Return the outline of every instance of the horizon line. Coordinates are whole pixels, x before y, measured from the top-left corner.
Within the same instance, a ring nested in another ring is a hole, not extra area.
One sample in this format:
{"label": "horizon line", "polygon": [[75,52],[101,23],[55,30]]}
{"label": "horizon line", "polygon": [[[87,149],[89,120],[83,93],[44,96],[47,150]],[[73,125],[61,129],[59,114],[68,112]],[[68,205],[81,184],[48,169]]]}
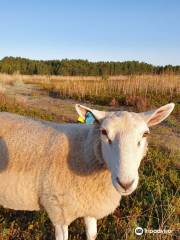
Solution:
{"label": "horizon line", "polygon": [[135,62],[144,63],[150,65],[152,65],[154,67],[163,67],[167,66],[178,67],[180,66],[180,64],[178,65],[166,64],[158,65],[151,63],[145,62],[147,61],[133,60],[94,60],[82,58],[55,58],[49,59],[33,58],[26,57],[20,56],[16,56],[11,55],[7,56],[1,57],[0,61],[1,61],[5,58],[11,58],[9,57],[15,58],[19,58],[35,61],[55,61],[70,60],[68,61],[75,60],[79,60],[86,61],[94,63],[102,62],[107,63],[111,62],[116,63],[131,62]]}

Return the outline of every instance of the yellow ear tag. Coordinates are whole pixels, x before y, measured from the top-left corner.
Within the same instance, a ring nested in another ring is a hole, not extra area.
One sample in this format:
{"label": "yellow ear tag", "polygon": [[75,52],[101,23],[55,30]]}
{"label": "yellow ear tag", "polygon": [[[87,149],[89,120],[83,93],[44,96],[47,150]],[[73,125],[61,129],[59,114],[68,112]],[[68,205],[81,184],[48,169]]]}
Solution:
{"label": "yellow ear tag", "polygon": [[79,116],[78,118],[78,122],[84,123],[85,121],[85,119],[83,117]]}

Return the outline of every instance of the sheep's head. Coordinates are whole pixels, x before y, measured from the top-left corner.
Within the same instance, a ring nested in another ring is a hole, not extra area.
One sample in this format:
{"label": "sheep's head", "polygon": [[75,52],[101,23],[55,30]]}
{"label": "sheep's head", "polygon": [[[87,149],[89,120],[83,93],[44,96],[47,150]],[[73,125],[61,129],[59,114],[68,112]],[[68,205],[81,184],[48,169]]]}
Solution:
{"label": "sheep's head", "polygon": [[140,165],[141,159],[145,156],[147,149],[147,137],[150,132],[148,128],[159,123],[169,116],[172,111],[174,107],[174,103],[170,103],[157,109],[157,110],[141,113],[128,112],[124,111],[110,112],[105,112],[92,109],[86,107],[81,105],[76,104],[76,109],[80,115],[84,117],[87,111],[92,113],[98,124],[100,124],[100,134],[102,151],[102,155],[105,162],[107,166],[111,173],[112,183],[118,192],[122,195],[128,195],[132,193],[137,187],[139,178],[138,173],[138,169]]}

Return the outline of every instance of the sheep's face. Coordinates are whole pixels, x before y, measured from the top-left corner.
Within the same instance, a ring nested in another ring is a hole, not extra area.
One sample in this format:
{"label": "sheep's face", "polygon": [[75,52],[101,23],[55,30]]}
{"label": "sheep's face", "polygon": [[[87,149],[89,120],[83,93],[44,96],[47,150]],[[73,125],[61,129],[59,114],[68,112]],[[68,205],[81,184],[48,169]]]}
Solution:
{"label": "sheep's face", "polygon": [[147,150],[147,137],[149,133],[149,127],[157,124],[164,120],[172,111],[174,107],[174,103],[170,103],[156,110],[142,113],[133,113],[124,111],[112,112],[104,112],[91,109],[81,105],[76,105],[76,109],[79,114],[84,117],[87,111],[91,112],[100,126],[100,132],[102,152],[102,156],[107,166],[111,173],[112,183],[116,190],[122,195],[128,195],[134,191],[137,188],[139,176],[138,175],[138,170],[142,159],[145,155]]}
{"label": "sheep's face", "polygon": [[149,133],[149,129],[147,125],[143,119],[139,115],[135,113],[123,112],[114,112],[105,118],[102,122],[100,129],[102,152],[103,158],[107,166],[111,173],[112,178],[112,182],[117,191],[119,191],[121,195],[127,195],[131,193],[136,189],[138,182],[138,169],[140,165],[141,159],[145,156],[147,148],[147,137]]}

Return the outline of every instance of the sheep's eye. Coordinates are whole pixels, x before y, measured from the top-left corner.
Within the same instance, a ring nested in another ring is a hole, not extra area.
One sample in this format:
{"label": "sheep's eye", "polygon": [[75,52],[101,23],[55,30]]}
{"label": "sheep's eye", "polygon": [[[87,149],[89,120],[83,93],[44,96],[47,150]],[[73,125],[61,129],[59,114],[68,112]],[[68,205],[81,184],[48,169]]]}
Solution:
{"label": "sheep's eye", "polygon": [[149,132],[147,130],[145,133],[144,131],[143,137],[147,137],[149,134]]}
{"label": "sheep's eye", "polygon": [[107,137],[107,131],[104,129],[102,129],[101,132],[102,135],[106,135]]}
{"label": "sheep's eye", "polygon": [[102,129],[101,132],[101,134],[107,137],[109,144],[113,143],[112,142],[111,139],[108,138],[108,135],[106,130],[104,129]]}
{"label": "sheep's eye", "polygon": [[112,143],[111,139],[108,139],[109,144],[113,144]]}

